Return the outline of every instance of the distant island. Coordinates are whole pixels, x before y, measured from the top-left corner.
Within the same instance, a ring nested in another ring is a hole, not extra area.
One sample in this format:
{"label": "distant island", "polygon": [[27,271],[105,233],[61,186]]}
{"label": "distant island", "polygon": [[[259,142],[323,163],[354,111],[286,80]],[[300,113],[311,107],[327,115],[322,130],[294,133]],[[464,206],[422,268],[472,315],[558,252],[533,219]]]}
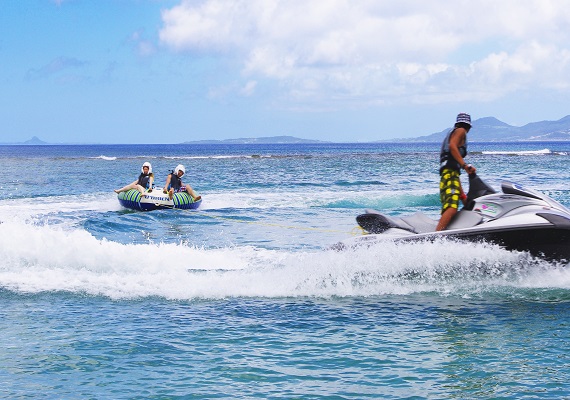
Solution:
{"label": "distant island", "polygon": [[331,143],[331,142],[315,140],[303,139],[291,136],[275,136],[273,137],[247,138],[230,139],[220,140],[210,140],[188,141],[182,144],[296,144],[327,143]]}
{"label": "distant island", "polygon": [[[501,142],[524,141],[570,141],[570,115],[555,121],[545,121],[529,123],[521,127],[513,126],[503,122],[494,117],[486,117],[474,120],[472,124],[473,127],[469,134],[469,142]],[[333,143],[325,141],[301,139],[291,136],[276,136],[274,137],[248,138],[217,140],[206,140],[183,142],[187,144],[280,144]],[[380,140],[375,142],[393,142],[397,143],[408,142],[441,142],[452,127],[450,126],[438,132],[423,136],[411,138],[397,138],[386,140]]]}
{"label": "distant island", "polygon": [[0,143],[0,144],[7,145],[47,145],[48,143],[41,140],[36,136],[33,136],[32,138],[28,140],[23,142],[9,143]]}
{"label": "distant island", "polygon": [[[471,130],[468,137],[470,142],[500,142],[523,141],[570,141],[570,115],[555,121],[545,121],[529,123],[521,127],[518,127],[507,124],[493,117],[485,117],[473,121]],[[452,127],[449,127],[441,131],[429,135],[412,138],[384,140],[381,142],[441,142]]]}
{"label": "distant island", "polygon": [[[469,142],[496,142],[551,141],[570,141],[570,114],[556,121],[543,121],[530,123],[520,127],[513,126],[503,122],[494,117],[486,117],[474,120],[472,124],[473,128],[469,134]],[[273,137],[244,138],[217,140],[209,140],[187,141],[181,144],[323,144],[336,142],[305,139],[292,136],[271,136]],[[452,126],[438,132],[423,136],[408,138],[398,138],[370,141],[370,143],[414,143],[421,142],[428,143],[441,142]],[[0,143],[4,145],[45,145],[50,144],[35,136],[26,141],[15,143]]]}

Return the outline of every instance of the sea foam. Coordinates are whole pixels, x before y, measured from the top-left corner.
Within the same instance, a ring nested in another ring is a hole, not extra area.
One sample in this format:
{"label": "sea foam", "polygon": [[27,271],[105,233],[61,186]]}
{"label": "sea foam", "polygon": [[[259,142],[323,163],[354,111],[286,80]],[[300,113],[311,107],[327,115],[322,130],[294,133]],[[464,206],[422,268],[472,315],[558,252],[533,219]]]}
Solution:
{"label": "sea foam", "polygon": [[511,151],[505,151],[501,150],[495,151],[482,151],[482,154],[491,155],[517,155],[521,156],[534,155],[547,155],[552,154],[552,151],[546,148],[545,149],[539,150],[533,150]]}
{"label": "sea foam", "polygon": [[145,244],[123,244],[96,238],[82,229],[66,230],[51,226],[38,226],[13,222],[0,223],[0,234],[4,239],[0,245],[0,286],[14,291],[31,293],[60,291],[117,298],[134,298],[158,296],[170,299],[202,299],[236,297],[365,296],[409,294],[421,292],[433,292],[442,295],[472,296],[507,288],[570,288],[570,271],[563,266],[534,259],[523,253],[511,253],[489,244],[467,244],[446,242],[405,244],[385,243],[363,250],[336,251],[332,250],[312,251],[271,250],[249,246],[206,249],[182,243],[174,244],[149,243]]}

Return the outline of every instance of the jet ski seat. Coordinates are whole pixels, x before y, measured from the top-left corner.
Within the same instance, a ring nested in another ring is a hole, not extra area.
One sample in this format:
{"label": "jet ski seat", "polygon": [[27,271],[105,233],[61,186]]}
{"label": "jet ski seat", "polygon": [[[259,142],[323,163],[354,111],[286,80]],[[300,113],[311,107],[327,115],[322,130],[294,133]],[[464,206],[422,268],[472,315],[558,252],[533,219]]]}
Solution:
{"label": "jet ski seat", "polygon": [[477,225],[482,222],[483,218],[481,214],[473,211],[463,209],[456,214],[449,224],[446,230],[468,228]]}
{"label": "jet ski seat", "polygon": [[[417,234],[435,232],[438,221],[431,218],[420,212],[417,212],[413,215],[401,217],[391,217],[374,210],[367,209],[365,214],[360,215],[356,218],[359,225],[369,233],[382,233],[391,228],[400,229]],[[448,226],[446,230],[467,228],[477,225],[482,222],[483,218],[479,213],[463,209],[457,213]]]}
{"label": "jet ski seat", "polygon": [[[420,212],[416,212],[414,215],[399,218],[397,218],[412,227],[414,233],[425,233],[434,232],[437,226],[438,221],[432,219]],[[446,230],[455,229],[460,229],[475,226],[482,222],[483,218],[479,213],[473,211],[461,210],[454,217],[446,229]]]}
{"label": "jet ski seat", "polygon": [[407,216],[400,218],[404,222],[413,227],[415,233],[426,233],[435,231],[438,222],[430,218],[424,214],[420,212],[416,212],[414,215]]}

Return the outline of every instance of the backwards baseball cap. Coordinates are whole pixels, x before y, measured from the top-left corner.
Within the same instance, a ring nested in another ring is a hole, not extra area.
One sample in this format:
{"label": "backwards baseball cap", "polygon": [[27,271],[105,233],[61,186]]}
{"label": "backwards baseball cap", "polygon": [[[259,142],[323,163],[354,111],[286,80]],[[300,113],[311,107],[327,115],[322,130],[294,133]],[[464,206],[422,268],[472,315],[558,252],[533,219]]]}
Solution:
{"label": "backwards baseball cap", "polygon": [[465,113],[459,113],[457,116],[456,123],[465,123],[471,126],[471,118],[469,114]]}

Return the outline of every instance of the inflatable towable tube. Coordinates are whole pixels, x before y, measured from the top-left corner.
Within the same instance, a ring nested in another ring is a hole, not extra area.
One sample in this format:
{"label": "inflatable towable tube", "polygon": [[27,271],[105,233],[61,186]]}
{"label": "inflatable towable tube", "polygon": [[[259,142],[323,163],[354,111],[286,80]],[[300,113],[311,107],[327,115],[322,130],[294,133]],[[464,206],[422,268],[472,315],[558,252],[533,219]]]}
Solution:
{"label": "inflatable towable tube", "polygon": [[196,201],[186,192],[180,192],[174,193],[172,201],[166,193],[165,195],[161,189],[155,189],[151,192],[146,192],[146,196],[143,197],[139,191],[135,189],[131,189],[125,192],[121,192],[117,195],[119,202],[123,207],[135,210],[148,211],[159,209],[171,209],[175,208],[180,209],[197,209],[200,205],[203,199]]}

